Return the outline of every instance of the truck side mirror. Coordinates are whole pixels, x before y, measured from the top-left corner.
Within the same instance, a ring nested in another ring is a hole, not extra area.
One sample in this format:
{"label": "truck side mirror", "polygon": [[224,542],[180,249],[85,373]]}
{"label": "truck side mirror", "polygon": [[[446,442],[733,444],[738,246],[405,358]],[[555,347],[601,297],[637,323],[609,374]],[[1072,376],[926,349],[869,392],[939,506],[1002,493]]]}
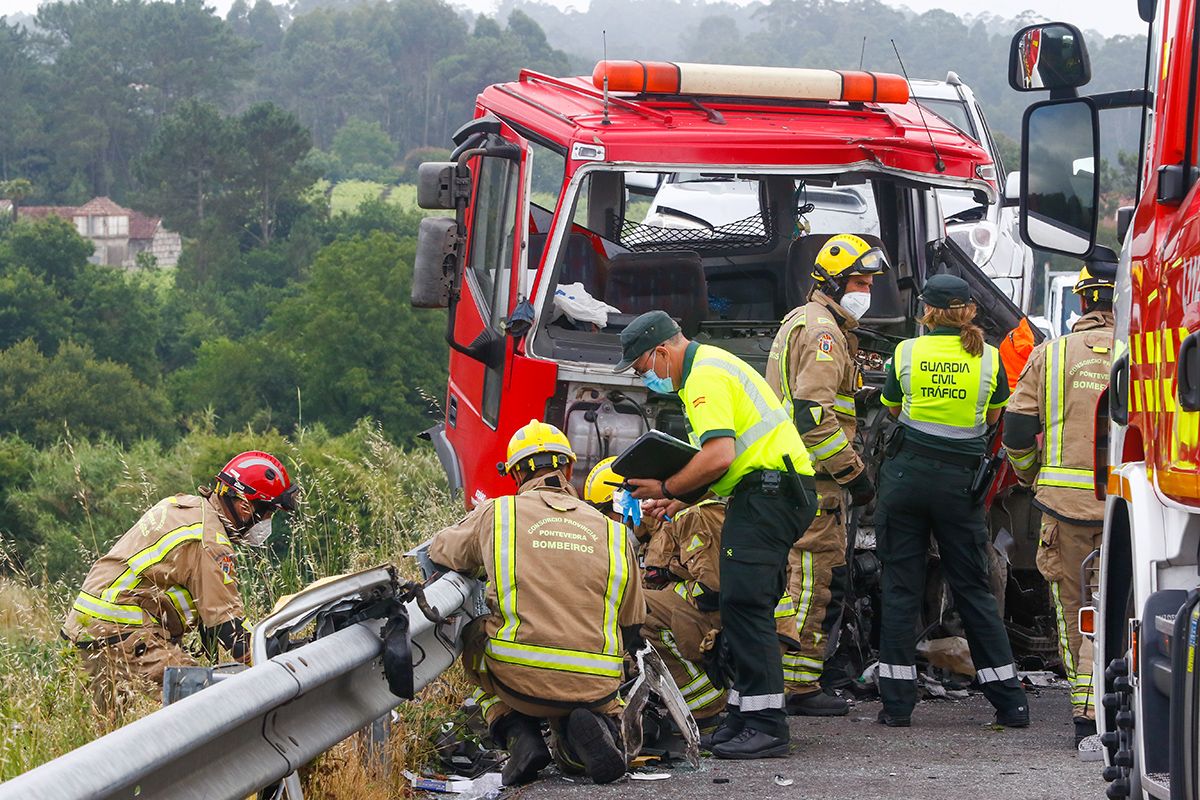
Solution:
{"label": "truck side mirror", "polygon": [[411,290],[411,304],[418,308],[448,308],[451,288],[457,268],[456,259],[456,249],[458,238],[458,226],[454,219],[443,217],[428,217],[421,220],[419,227]]}
{"label": "truck side mirror", "polygon": [[1096,240],[1099,192],[1099,137],[1098,114],[1094,104],[1088,97],[1042,101],[1029,107],[1023,117],[1020,207],[1020,231],[1022,239],[1031,246],[1074,257],[1086,257],[1092,250]]}
{"label": "truck side mirror", "polygon": [[1009,63],[1009,84],[1015,90],[1021,92],[1048,90],[1055,91],[1068,90],[1068,95],[1073,95],[1074,90],[1087,84],[1091,77],[1090,62],[1082,35],[1077,27],[1066,23],[1055,22],[1028,26],[1019,31],[1011,41]]}
{"label": "truck side mirror", "polygon": [[464,182],[460,179],[466,177],[465,188],[469,198],[470,186],[470,177],[465,168],[460,168],[455,162],[425,162],[418,166],[417,203],[420,208],[435,210],[456,210],[458,197],[464,186]]}
{"label": "truck side mirror", "polygon": [[1126,235],[1131,225],[1133,219],[1135,208],[1134,206],[1122,206],[1117,209],[1116,216],[1116,222],[1117,238],[1118,242],[1123,243]]}

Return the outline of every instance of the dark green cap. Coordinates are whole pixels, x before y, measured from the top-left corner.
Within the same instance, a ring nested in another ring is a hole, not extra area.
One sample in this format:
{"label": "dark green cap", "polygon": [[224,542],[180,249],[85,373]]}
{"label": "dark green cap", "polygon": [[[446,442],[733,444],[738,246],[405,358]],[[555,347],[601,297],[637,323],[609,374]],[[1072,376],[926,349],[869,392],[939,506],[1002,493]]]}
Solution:
{"label": "dark green cap", "polygon": [[665,311],[655,310],[644,313],[637,317],[621,332],[622,358],[612,370],[616,373],[622,372],[630,368],[638,358],[658,345],[670,339],[681,331],[680,327]]}
{"label": "dark green cap", "polygon": [[928,279],[921,294],[920,298],[927,306],[943,309],[961,308],[972,302],[970,287],[964,279],[950,274],[937,274]]}

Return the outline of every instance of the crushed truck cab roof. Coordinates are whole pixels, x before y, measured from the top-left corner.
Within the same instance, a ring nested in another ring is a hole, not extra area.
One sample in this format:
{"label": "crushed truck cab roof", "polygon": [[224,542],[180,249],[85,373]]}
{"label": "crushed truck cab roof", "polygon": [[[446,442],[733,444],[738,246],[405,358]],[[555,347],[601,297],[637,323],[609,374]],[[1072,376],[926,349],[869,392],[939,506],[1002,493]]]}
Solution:
{"label": "crushed truck cab roof", "polygon": [[720,96],[646,95],[613,91],[607,97],[586,77],[560,79],[524,69],[517,81],[490,86],[479,96],[480,111],[523,122],[518,129],[537,130],[536,138],[552,141],[568,153],[568,175],[586,162],[684,164],[799,168],[829,171],[873,171],[916,179],[927,185],[977,189],[994,202],[997,187],[979,176],[992,159],[980,145],[932,113],[923,113],[915,102],[893,103],[767,99]]}

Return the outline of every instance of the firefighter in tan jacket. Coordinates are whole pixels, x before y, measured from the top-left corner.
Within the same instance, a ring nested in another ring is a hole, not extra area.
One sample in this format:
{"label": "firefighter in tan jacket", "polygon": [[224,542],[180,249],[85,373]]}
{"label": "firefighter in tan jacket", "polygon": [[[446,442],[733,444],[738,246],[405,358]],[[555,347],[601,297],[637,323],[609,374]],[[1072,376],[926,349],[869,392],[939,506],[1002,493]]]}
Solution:
{"label": "firefighter in tan jacket", "polygon": [[[717,636],[722,628],[719,610],[721,533],[726,514],[725,499],[710,495],[696,504],[685,508],[654,530],[654,541],[671,565],[671,581],[646,592],[648,611],[643,631],[662,658],[704,736],[715,731],[728,694],[721,681],[714,682],[705,664],[716,664]],[[615,457],[597,463],[585,482],[585,498],[602,512],[620,520],[625,502],[614,503],[614,496],[624,490],[614,488],[624,480],[610,468]],[[776,608],[777,634],[794,646],[795,628],[795,609],[790,597],[785,595]]]}
{"label": "firefighter in tan jacket", "polygon": [[1073,290],[1081,296],[1083,316],[1074,323],[1070,334],[1039,344],[1031,354],[1004,416],[1003,442],[1021,483],[1034,486],[1034,504],[1044,513],[1036,565],[1049,583],[1058,626],[1060,651],[1067,676],[1072,684],[1072,702],[1077,744],[1095,731],[1095,701],[1092,648],[1078,631],[1078,612],[1096,586],[1082,587],[1081,570],[1084,560],[1100,546],[1103,527],[1104,503],[1094,496],[1093,480],[1095,408],[1099,397],[1108,385],[1113,343],[1113,264],[1089,261]]}
{"label": "firefighter in tan jacket", "polygon": [[262,547],[270,532],[273,513],[295,509],[295,488],[282,464],[270,454],[250,450],[235,456],[218,474],[214,490],[203,486],[198,495],[173,495],[153,506],[91,569],[66,618],[62,636],[76,646],[90,679],[96,703],[105,713],[117,710],[134,691],[162,684],[166,667],[195,665],[195,659],[180,646],[183,635],[199,625],[206,651],[215,657],[218,643],[237,661],[249,661],[249,640],[235,566],[235,543]]}
{"label": "firefighter in tan jacket", "polygon": [[597,783],[608,783],[625,775],[626,763],[616,720],[625,649],[640,643],[639,628],[647,613],[636,561],[625,527],[601,514],[579,498],[571,484],[574,455],[564,434],[551,425],[532,420],[511,438],[504,470],[519,486],[518,494],[481,503],[464,520],[436,534],[428,552],[435,565],[467,574],[482,572],[488,577],[487,600],[492,613],[473,622],[464,633],[463,663],[468,679],[480,689],[474,694],[496,739],[511,753],[502,772],[504,785],[530,782],[552,759],[540,730],[541,720],[550,720],[560,761],[579,765]]}
{"label": "firefighter in tan jacket", "polygon": [[856,235],[842,234],[831,237],[817,254],[812,274],[815,284],[808,303],[793,310],[784,319],[771,349],[765,376],[791,414],[815,465],[820,511],[804,536],[792,547],[788,568],[788,589],[796,607],[797,638],[801,647],[784,655],[783,663],[788,693],[786,709],[791,715],[834,716],[848,714],[847,701],[821,690],[820,681],[829,640],[845,590],[847,520],[842,493],[849,491],[854,505],[866,505],[875,493],[853,444],[856,425],[855,391],[861,386],[861,376],[854,357],[858,346],[853,328],[870,307],[873,278],[889,269],[884,253]]}

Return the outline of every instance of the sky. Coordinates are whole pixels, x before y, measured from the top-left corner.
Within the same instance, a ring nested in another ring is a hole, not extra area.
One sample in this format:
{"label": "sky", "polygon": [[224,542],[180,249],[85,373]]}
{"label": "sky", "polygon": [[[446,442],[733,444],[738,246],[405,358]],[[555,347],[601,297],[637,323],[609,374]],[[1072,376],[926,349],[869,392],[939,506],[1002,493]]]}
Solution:
{"label": "sky", "polygon": [[[1031,8],[1059,20],[1073,23],[1086,30],[1095,30],[1106,36],[1144,32],[1145,27],[1138,19],[1135,0],[1053,0],[1052,4],[1047,0],[982,0],[899,0],[888,4],[907,6],[917,12],[922,12],[935,8],[942,8],[958,14],[976,14],[985,11],[1003,18],[1012,18]],[[34,13],[39,0],[0,0],[0,16],[19,12]],[[475,11],[490,11],[495,9],[497,0],[451,0],[454,4],[465,6]],[[572,7],[585,8],[588,0],[543,0],[561,8]],[[222,16],[234,0],[210,0]],[[1052,6],[1055,10],[1053,14],[1046,10]]]}

